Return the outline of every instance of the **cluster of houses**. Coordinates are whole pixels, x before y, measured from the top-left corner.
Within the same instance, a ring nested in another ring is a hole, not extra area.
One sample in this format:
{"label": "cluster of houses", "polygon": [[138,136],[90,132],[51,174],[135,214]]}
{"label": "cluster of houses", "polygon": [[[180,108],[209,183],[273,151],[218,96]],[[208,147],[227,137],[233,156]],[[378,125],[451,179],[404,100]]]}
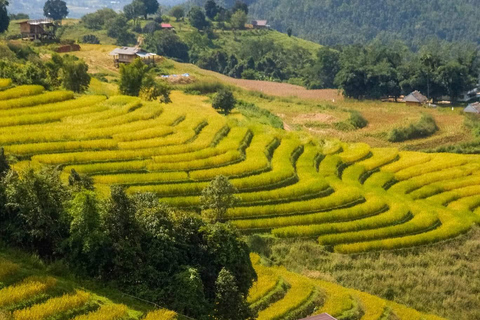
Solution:
{"label": "cluster of houses", "polygon": [[[403,101],[408,105],[413,106],[424,106],[426,105],[435,107],[436,106],[429,103],[429,99],[418,91],[414,91],[408,95],[404,97]],[[475,88],[467,93],[463,94],[459,100],[462,102],[467,102],[471,101],[480,100],[480,92],[479,88]],[[473,102],[468,104],[464,111],[465,113],[469,113],[480,114],[480,102]]]}

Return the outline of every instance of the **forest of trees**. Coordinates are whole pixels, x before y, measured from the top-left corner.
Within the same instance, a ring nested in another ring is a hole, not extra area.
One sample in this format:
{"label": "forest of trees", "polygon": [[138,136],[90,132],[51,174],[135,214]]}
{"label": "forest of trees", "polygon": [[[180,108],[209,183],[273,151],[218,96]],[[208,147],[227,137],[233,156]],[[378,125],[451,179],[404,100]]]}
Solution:
{"label": "forest of trees", "polygon": [[416,48],[422,45],[428,38],[435,37],[449,41],[466,41],[480,43],[480,12],[477,1],[467,0],[427,0],[423,1],[411,0],[400,1],[396,0],[300,0],[296,1],[286,0],[258,0],[249,6],[252,17],[267,19],[273,28],[285,32],[290,27],[295,35],[326,45],[365,43],[375,38],[386,40],[400,39],[405,41],[411,48]]}
{"label": "forest of trees", "polygon": [[[171,208],[161,203],[155,194],[143,193],[128,195],[122,186],[112,186],[110,196],[106,198],[98,196],[93,187],[93,180],[72,170],[67,184],[60,180],[61,170],[45,168],[39,171],[28,169],[22,172],[12,171],[1,147],[0,150],[0,244],[23,249],[49,261],[60,261],[76,274],[85,277],[90,277],[142,299],[156,303],[199,320],[203,319],[244,320],[252,316],[245,299],[249,289],[257,277],[250,260],[249,249],[231,224],[216,222],[222,216],[216,215],[214,219],[204,219],[196,213]],[[218,177],[205,190],[202,201],[208,209],[228,208],[228,203],[217,199],[234,199],[232,195],[225,192],[232,188],[226,178]]]}

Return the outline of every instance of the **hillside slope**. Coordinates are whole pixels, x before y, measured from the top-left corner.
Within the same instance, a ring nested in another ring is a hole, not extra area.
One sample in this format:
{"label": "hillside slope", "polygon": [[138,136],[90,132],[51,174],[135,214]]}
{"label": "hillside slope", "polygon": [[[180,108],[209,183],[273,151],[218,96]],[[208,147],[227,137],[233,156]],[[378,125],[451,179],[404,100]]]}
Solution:
{"label": "hillside slope", "polygon": [[450,41],[471,41],[479,43],[480,19],[480,11],[476,2],[467,0],[432,0],[422,1],[408,0],[404,1],[394,0],[351,0],[347,1],[315,0],[301,0],[297,1],[281,0],[258,0],[250,6],[250,13],[253,17],[268,19],[271,26],[276,29],[285,32],[287,28],[291,27],[295,35],[327,45],[331,45],[355,43],[364,43],[378,36],[383,39],[394,40],[399,39],[404,40],[413,46],[422,44],[428,37],[433,36]]}

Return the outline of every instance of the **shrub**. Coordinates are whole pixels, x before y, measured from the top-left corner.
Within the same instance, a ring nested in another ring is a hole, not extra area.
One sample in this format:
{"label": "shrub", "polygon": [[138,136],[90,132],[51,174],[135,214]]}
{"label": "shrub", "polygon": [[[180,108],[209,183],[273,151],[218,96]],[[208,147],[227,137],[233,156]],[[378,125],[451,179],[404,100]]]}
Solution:
{"label": "shrub", "polygon": [[227,88],[223,83],[216,81],[199,81],[201,82],[196,82],[188,85],[184,87],[184,92],[188,94],[202,94],[202,95],[214,93]]}
{"label": "shrub", "polygon": [[411,124],[407,127],[401,128],[396,128],[391,131],[388,136],[388,140],[391,142],[400,142],[408,140],[422,138],[430,136],[434,134],[440,128],[438,128],[434,119],[431,115],[424,114],[418,122],[414,124]]}
{"label": "shrub", "polygon": [[232,91],[228,90],[220,90],[214,97],[212,102],[212,106],[213,108],[218,110],[222,110],[225,115],[228,115],[235,106],[236,104],[236,99],[235,99]]}
{"label": "shrub", "polygon": [[93,35],[94,34],[90,34],[88,35],[84,35],[82,39],[82,43],[91,44],[100,44],[100,41],[97,36]]}

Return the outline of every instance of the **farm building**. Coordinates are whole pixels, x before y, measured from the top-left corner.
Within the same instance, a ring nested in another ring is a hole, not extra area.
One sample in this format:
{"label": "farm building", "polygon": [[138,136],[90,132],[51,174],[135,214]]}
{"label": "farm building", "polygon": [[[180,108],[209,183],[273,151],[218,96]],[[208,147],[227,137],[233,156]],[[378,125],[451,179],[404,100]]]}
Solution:
{"label": "farm building", "polygon": [[267,20],[253,20],[252,23],[253,28],[256,29],[266,29],[270,27]]}
{"label": "farm building", "polygon": [[38,20],[30,20],[19,22],[21,34],[23,39],[33,40],[40,39],[55,39],[55,30],[56,28],[53,20],[47,19],[40,19]]}
{"label": "farm building", "polygon": [[299,320],[338,320],[327,313],[323,313],[321,314],[305,318]]}
{"label": "farm building", "polygon": [[477,103],[472,103],[467,106],[464,110],[464,112],[469,113],[480,114],[480,102],[475,102]]}
{"label": "farm building", "polygon": [[114,64],[118,67],[120,63],[127,64],[133,62],[137,58],[141,58],[144,62],[148,64],[155,63],[155,57],[158,56],[154,53],[150,53],[138,47],[123,47],[119,48],[116,48],[109,54],[114,57]]}
{"label": "farm building", "polygon": [[174,28],[171,24],[167,23],[161,23],[161,25],[160,25],[162,29],[169,30],[174,30]]}
{"label": "farm building", "polygon": [[403,100],[407,105],[418,106],[420,106],[427,103],[428,101],[428,99],[418,91],[413,91],[413,92],[406,96]]}

